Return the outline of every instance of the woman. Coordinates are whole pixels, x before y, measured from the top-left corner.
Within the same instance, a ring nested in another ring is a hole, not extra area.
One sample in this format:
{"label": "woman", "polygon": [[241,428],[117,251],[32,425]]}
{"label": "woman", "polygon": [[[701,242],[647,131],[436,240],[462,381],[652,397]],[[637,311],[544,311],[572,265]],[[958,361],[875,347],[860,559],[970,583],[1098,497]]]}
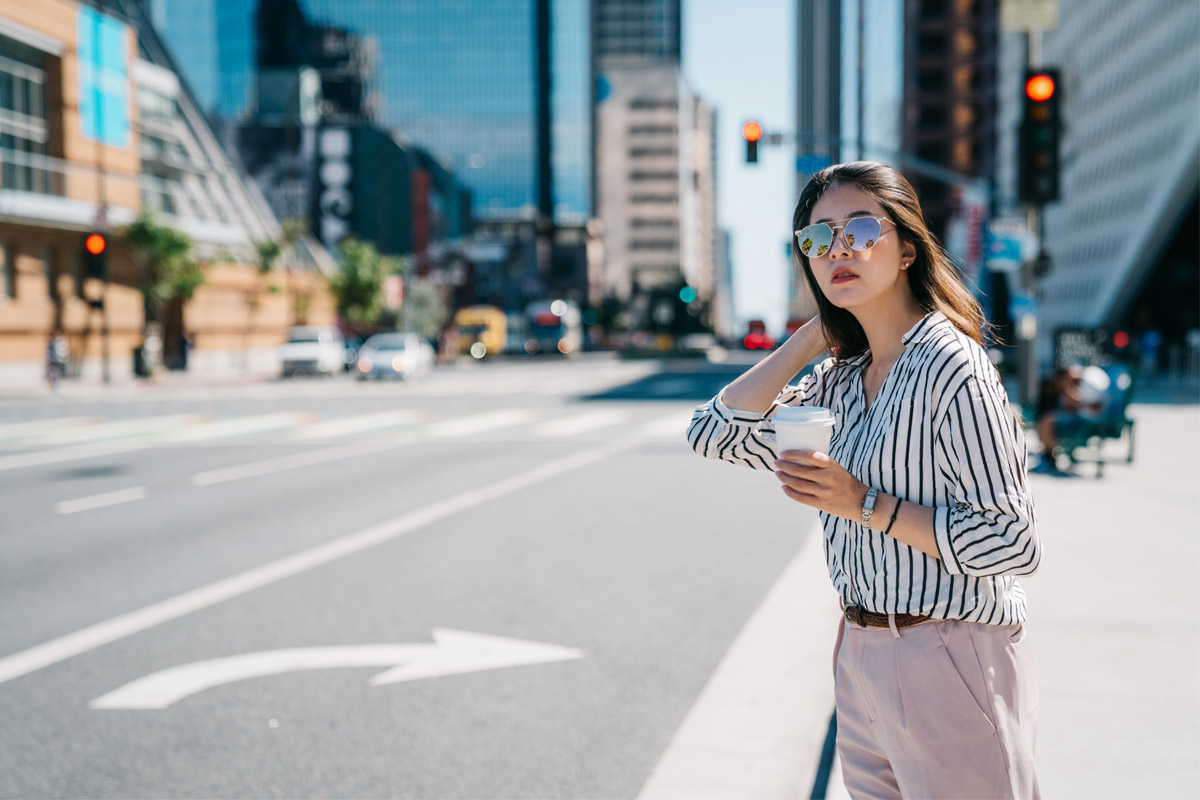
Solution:
{"label": "woman", "polygon": [[[1017,576],[1033,573],[1041,555],[1027,480],[1025,440],[996,371],[982,349],[983,313],[926,227],[914,190],[898,172],[881,163],[857,162],[832,166],[816,174],[803,191],[794,214],[794,251],[821,313],[695,413],[687,437],[699,454],[774,472],[788,498],[820,511],[827,565],[844,610],[834,654],[839,753],[847,788],[853,797],[1037,797],[1033,755],[1037,691],[1022,628],[1027,606]],[[828,455],[806,451],[775,452],[774,411],[780,405],[828,406],[836,418]],[[826,348],[834,353],[794,386],[785,384]]]}

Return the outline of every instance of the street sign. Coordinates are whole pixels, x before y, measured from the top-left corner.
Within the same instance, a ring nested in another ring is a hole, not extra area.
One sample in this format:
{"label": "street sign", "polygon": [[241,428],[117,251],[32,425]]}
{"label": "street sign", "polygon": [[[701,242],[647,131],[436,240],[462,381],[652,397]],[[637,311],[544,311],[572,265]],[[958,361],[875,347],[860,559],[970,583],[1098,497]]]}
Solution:
{"label": "street sign", "polygon": [[991,272],[1016,272],[1026,259],[1026,254],[1032,250],[1027,221],[1021,218],[998,218],[987,223],[985,238],[985,252],[984,263]]}
{"label": "street sign", "polygon": [[1048,30],[1056,28],[1058,24],[1058,0],[1001,0],[1000,16],[1001,30],[1006,31]]}
{"label": "street sign", "polygon": [[252,678],[317,669],[362,667],[390,667],[370,680],[372,686],[507,667],[562,661],[582,658],[583,651],[548,644],[448,629],[434,629],[434,644],[385,644],[298,648],[258,652],[186,664],[159,671],[133,681],[90,702],[91,709],[164,709],[183,699],[208,689]]}

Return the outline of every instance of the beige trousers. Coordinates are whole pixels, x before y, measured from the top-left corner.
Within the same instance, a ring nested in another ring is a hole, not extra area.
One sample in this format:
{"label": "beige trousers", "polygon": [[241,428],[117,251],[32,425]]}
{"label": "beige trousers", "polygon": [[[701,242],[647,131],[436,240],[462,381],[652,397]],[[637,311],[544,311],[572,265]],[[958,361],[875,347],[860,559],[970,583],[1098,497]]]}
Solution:
{"label": "beige trousers", "polygon": [[834,653],[837,720],[837,748],[847,789],[852,798],[950,798],[978,800],[985,798],[1035,798],[1040,797],[1033,759],[1039,694],[1022,625],[996,626],[950,620],[936,620],[901,629],[864,628],[843,620]]}

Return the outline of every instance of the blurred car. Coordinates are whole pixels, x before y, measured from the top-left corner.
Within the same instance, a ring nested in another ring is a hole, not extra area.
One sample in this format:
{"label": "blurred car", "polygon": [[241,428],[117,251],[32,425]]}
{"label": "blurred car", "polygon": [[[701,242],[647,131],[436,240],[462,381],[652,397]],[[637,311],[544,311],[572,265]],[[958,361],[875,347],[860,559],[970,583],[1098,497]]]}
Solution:
{"label": "blurred car", "polygon": [[283,378],[298,375],[335,375],[343,370],[345,355],[345,345],[343,336],[338,328],[331,326],[295,326],[288,329],[288,339],[280,348]]}
{"label": "blurred car", "polygon": [[409,332],[377,334],[369,338],[359,350],[356,371],[359,380],[393,378],[406,380],[426,375],[434,370],[435,354],[432,345],[418,334]]}
{"label": "blurred car", "polygon": [[358,337],[353,337],[345,341],[345,349],[343,355],[343,368],[346,373],[350,373],[354,371],[358,360],[358,353],[363,344],[363,340]]}

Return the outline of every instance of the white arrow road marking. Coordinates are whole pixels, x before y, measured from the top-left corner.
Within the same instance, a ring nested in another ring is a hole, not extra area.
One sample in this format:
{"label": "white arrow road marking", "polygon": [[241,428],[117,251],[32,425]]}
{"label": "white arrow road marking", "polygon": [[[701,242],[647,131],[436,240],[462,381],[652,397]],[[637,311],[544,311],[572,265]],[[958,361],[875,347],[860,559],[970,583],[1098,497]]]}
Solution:
{"label": "white arrow road marking", "polygon": [[544,463],[529,470],[481,487],[473,488],[364,529],[183,593],[43,643],[0,659],[0,684],[271,584],[395,539],[457,513],[508,495],[636,448],[644,442],[641,437],[635,435]]}
{"label": "white arrow road marking", "polygon": [[55,509],[58,514],[69,514],[145,499],[147,495],[147,489],[143,485],[124,489],[60,502],[56,504]]}
{"label": "white arrow road marking", "polygon": [[176,666],[145,676],[91,701],[91,709],[164,709],[185,698],[211,688],[247,679],[307,670],[358,667],[393,667],[369,680],[372,686],[507,667],[580,659],[584,651],[530,641],[445,629],[434,629],[434,644],[384,644],[297,648],[251,653]]}

